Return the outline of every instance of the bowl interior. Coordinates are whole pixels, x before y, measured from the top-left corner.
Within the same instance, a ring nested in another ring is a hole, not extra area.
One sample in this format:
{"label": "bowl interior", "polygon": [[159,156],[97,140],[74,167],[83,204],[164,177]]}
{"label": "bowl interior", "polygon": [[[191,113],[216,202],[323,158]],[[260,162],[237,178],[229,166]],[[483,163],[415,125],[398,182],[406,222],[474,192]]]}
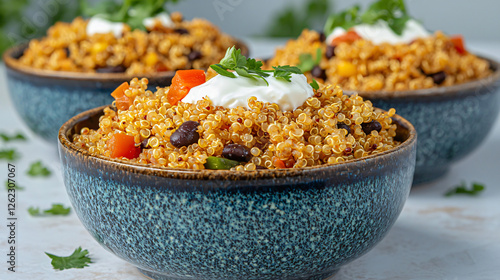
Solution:
{"label": "bowl interior", "polygon": [[[46,78],[55,79],[85,81],[101,82],[118,81],[128,81],[135,77],[146,77],[152,81],[161,80],[159,81],[171,80],[175,74],[175,71],[169,71],[145,74],[135,74],[131,75],[124,73],[87,73],[63,71],[55,71],[51,70],[37,69],[24,65],[19,62],[19,59],[23,54],[29,43],[24,43],[13,47],[5,51],[2,58],[8,68],[12,69],[25,74]],[[236,47],[241,49],[243,55],[248,56],[249,54],[249,50],[246,44],[239,40],[236,40]]]}
{"label": "bowl interior", "polygon": [[[246,171],[206,170],[177,169],[154,167],[150,165],[138,164],[132,164],[128,161],[117,159],[111,159],[103,156],[90,154],[88,151],[78,147],[72,143],[73,135],[79,133],[83,127],[87,127],[91,129],[97,129],[99,126],[99,119],[103,114],[103,109],[108,106],[103,106],[82,113],[74,117],[65,123],[59,131],[59,142],[65,148],[77,153],[81,153],[86,157],[96,158],[105,161],[115,163],[123,168],[129,169],[139,173],[146,172],[161,176],[172,176],[172,174],[177,174],[190,175],[194,178],[199,179],[218,179],[223,178],[235,180],[246,180],[254,178],[254,174],[258,171],[260,178],[273,178],[305,175],[310,171],[331,167],[331,164],[325,164],[320,166],[299,168],[264,170],[258,170],[250,172]],[[359,162],[382,156],[389,156],[399,150],[407,148],[415,144],[417,135],[415,129],[412,124],[400,116],[396,115],[391,118],[398,126],[395,139],[402,143],[397,147],[390,150],[358,159],[351,160],[338,165],[344,166],[349,165],[355,166]]]}

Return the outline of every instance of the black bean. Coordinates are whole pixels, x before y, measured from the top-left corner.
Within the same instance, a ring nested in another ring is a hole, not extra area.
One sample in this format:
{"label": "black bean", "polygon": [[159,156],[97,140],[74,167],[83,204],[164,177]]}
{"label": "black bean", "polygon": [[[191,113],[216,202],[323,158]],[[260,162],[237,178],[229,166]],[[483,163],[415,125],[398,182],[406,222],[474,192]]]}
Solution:
{"label": "black bean", "polygon": [[186,121],[174,132],[171,134],[170,141],[172,145],[178,148],[185,146],[189,146],[190,145],[198,142],[200,136],[197,130],[200,123],[193,121]]}
{"label": "black bean", "polygon": [[256,169],[258,170],[262,170],[269,169],[263,166],[258,165],[257,167],[256,165]]}
{"label": "black bean", "polygon": [[174,32],[182,35],[187,34],[189,34],[189,31],[187,29],[183,28],[177,28],[173,30],[175,31]]}
{"label": "black bean", "polygon": [[67,58],[69,58],[71,54],[70,51],[70,50],[67,46],[65,49],[64,47],[64,51],[65,53]]}
{"label": "black bean", "polygon": [[311,71],[311,75],[316,78],[319,78],[323,80],[326,80],[326,71],[319,66],[315,66]]}
{"label": "black bean", "polygon": [[324,32],[320,32],[319,35],[319,40],[320,42],[324,42],[326,39],[325,33]]}
{"label": "black bean", "polygon": [[192,61],[202,58],[202,53],[198,51],[194,50],[188,55],[189,62],[190,61]]}
{"label": "black bean", "polygon": [[141,143],[141,147],[142,149],[146,149],[148,145],[148,143],[149,137],[148,139],[144,139]]}
{"label": "black bean", "polygon": [[445,81],[446,77],[446,73],[443,71],[441,71],[436,73],[428,75],[428,76],[432,78],[435,84],[439,85],[443,83]]}
{"label": "black bean", "polygon": [[123,65],[119,65],[117,66],[109,66],[98,68],[96,70],[97,73],[122,73],[126,71],[126,69]]}
{"label": "black bean", "polygon": [[252,156],[248,148],[245,146],[238,144],[230,144],[226,146],[225,146],[221,155],[225,158],[241,162],[247,162],[251,160]]}
{"label": "black bean", "polygon": [[372,131],[375,130],[378,132],[380,132],[382,128],[382,126],[378,121],[374,120],[374,121],[367,123],[362,123],[361,125],[364,132],[367,135],[371,134]]}
{"label": "black bean", "polygon": [[342,123],[337,123],[337,128],[340,129],[344,129],[349,133],[347,134],[351,134],[351,130],[349,125],[346,124],[341,122]]}
{"label": "black bean", "polygon": [[335,56],[335,46],[329,46],[331,45],[327,46],[326,50],[325,55],[327,59],[330,59]]}

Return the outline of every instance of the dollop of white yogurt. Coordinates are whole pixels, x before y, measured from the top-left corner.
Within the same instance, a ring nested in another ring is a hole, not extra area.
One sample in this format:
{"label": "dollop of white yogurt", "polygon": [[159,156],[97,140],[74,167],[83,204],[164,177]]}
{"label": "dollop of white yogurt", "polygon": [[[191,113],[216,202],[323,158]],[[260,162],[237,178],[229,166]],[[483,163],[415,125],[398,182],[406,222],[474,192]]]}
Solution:
{"label": "dollop of white yogurt", "polygon": [[[430,36],[430,34],[418,21],[411,19],[406,22],[405,28],[401,35],[396,34],[389,26],[386,21],[381,20],[372,25],[362,24],[352,27],[357,34],[364,39],[372,42],[377,45],[384,43],[394,44],[403,43],[409,43],[416,39]],[[345,34],[347,31],[341,27],[336,27],[327,38],[326,42],[330,44],[336,38]]]}
{"label": "dollop of white yogurt", "polygon": [[255,80],[243,77],[233,78],[218,75],[201,85],[192,88],[188,94],[182,100],[182,102],[189,103],[193,103],[206,97],[210,99],[214,106],[221,106],[227,108],[234,108],[241,106],[249,109],[247,100],[251,97],[256,97],[258,101],[276,103],[282,111],[292,111],[304,104],[306,100],[314,95],[312,87],[308,84],[307,79],[303,74],[292,74],[291,82],[281,80],[271,76],[266,78],[269,84],[269,86],[259,79]]}
{"label": "dollop of white yogurt", "polygon": [[162,12],[153,17],[146,18],[143,20],[143,24],[146,28],[150,29],[154,28],[155,25],[157,20],[165,27],[173,28],[175,25],[171,18],[169,14],[165,12]]}
{"label": "dollop of white yogurt", "polygon": [[118,38],[122,37],[122,33],[124,28],[124,23],[116,22],[112,22],[98,16],[98,15],[91,18],[90,19],[87,25],[86,32],[88,36],[91,36],[95,34],[100,34],[113,33],[113,35],[117,38]]}

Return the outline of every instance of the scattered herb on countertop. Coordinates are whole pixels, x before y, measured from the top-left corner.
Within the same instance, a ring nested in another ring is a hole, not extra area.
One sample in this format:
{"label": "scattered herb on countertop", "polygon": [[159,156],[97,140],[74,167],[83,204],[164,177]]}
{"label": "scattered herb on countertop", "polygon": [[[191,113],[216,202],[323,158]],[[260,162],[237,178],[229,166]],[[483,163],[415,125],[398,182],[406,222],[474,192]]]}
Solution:
{"label": "scattered herb on countertop", "polygon": [[252,58],[247,58],[241,54],[241,50],[234,47],[234,46],[227,50],[225,57],[221,60],[219,64],[212,64],[210,67],[219,74],[231,78],[238,78],[235,74],[229,70],[235,71],[240,76],[256,80],[258,78],[264,80],[268,86],[269,84],[265,78],[270,76],[269,72],[274,74],[273,75],[276,79],[280,79],[286,81],[291,82],[291,74],[302,74],[302,71],[298,67],[285,65],[286,66],[273,66],[273,70],[262,70],[263,63]]}
{"label": "scattered herb on countertop", "polygon": [[0,131],[0,137],[4,142],[17,141],[23,141],[27,140],[25,136],[23,134],[19,133],[15,134],[17,135],[10,136],[5,133],[1,133]]}
{"label": "scattered herb on countertop", "polygon": [[83,268],[88,266],[88,264],[93,263],[88,255],[89,254],[88,250],[83,250],[79,246],[70,256],[66,257],[62,257],[58,256],[45,252],[46,255],[52,259],[51,263],[54,269],[59,270],[69,269],[74,268]]}
{"label": "scattered herb on countertop", "polygon": [[176,3],[180,0],[125,0],[121,2],[117,2],[112,0],[100,1],[95,6],[91,7],[88,5],[87,1],[81,1],[80,5],[83,14],[90,17],[98,15],[103,18],[110,21],[126,23],[133,29],[147,30],[143,24],[143,20],[146,18],[153,17],[163,12],[166,12],[165,5],[169,2]]}
{"label": "scattered herb on countertop", "polygon": [[39,217],[42,216],[51,216],[60,215],[65,216],[69,214],[71,210],[70,206],[66,208],[61,204],[52,204],[52,206],[50,209],[44,210],[41,212],[39,208],[29,207],[28,211],[31,216]]}
{"label": "scattered herb on countertop", "polygon": [[24,187],[18,186],[17,183],[13,182],[15,183],[9,183],[9,180],[6,180],[5,182],[5,186],[7,190],[11,189],[20,190],[24,190]]}
{"label": "scattered herb on countertop", "polygon": [[476,196],[483,191],[484,191],[485,187],[483,184],[477,183],[472,183],[471,189],[470,187],[469,189],[464,181],[460,185],[455,187],[456,188],[451,189],[445,193],[445,196],[449,197],[450,196],[461,194],[472,196]]}
{"label": "scattered herb on countertop", "polygon": [[341,27],[347,30],[352,27],[359,24],[367,24],[372,25],[381,20],[387,22],[388,25],[396,34],[401,35],[406,25],[407,21],[411,19],[411,16],[409,15],[405,5],[404,0],[380,0],[371,4],[367,10],[362,14],[360,16],[360,6],[356,5],[342,12],[331,15],[326,22],[324,29],[325,34],[331,34],[336,27]]}
{"label": "scattered herb on countertop", "polygon": [[6,159],[4,160],[14,161],[20,158],[20,156],[18,152],[14,149],[4,149],[0,150],[0,159]]}
{"label": "scattered herb on countertop", "polygon": [[299,63],[296,67],[300,68],[303,73],[311,71],[312,69],[320,63],[322,56],[321,48],[318,48],[316,52],[316,58],[312,58],[314,57],[309,53],[304,53],[299,55]]}
{"label": "scattered herb on countertop", "polygon": [[38,161],[31,164],[29,169],[27,173],[29,176],[36,177],[47,177],[51,175],[51,171],[46,167],[45,167],[41,161]]}

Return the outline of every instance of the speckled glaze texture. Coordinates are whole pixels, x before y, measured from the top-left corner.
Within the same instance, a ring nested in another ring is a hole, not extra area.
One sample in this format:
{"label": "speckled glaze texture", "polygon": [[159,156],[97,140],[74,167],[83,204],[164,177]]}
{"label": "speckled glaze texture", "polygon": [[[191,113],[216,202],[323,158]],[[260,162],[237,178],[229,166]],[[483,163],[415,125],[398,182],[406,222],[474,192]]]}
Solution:
{"label": "speckled glaze texture", "polygon": [[490,60],[491,68],[496,71],[492,77],[480,81],[446,88],[439,88],[402,93],[394,96],[360,93],[364,97],[371,100],[375,107],[386,109],[395,108],[397,113],[405,118],[413,124],[419,135],[414,183],[417,184],[434,180],[446,174],[452,164],[468,155],[480,145],[489,133],[498,115],[500,104],[500,95],[499,91],[500,81],[499,64]]}
{"label": "speckled glaze texture", "polygon": [[[116,255],[139,268],[144,274],[153,279],[184,280],[257,280],[326,279],[337,271],[340,267],[365,253],[382,239],[394,223],[402,209],[411,187],[415,163],[416,137],[414,130],[402,132],[405,142],[398,149],[365,159],[338,165],[289,170],[262,170],[251,172],[171,170],[128,164],[122,161],[90,156],[87,152],[79,150],[69,142],[67,136],[77,130],[71,128],[88,117],[83,114],[72,119],[61,128],[59,148],[66,188],[75,211],[86,228],[101,245]],[[409,123],[401,119],[409,130],[413,129]],[[100,115],[93,110],[94,120]]]}

